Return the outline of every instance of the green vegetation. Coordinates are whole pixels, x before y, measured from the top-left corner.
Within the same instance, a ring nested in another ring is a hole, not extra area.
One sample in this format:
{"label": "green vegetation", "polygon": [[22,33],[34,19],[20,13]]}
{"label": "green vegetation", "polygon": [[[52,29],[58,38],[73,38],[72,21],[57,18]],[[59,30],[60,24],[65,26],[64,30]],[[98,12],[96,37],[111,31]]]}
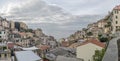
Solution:
{"label": "green vegetation", "polygon": [[0,50],[4,50],[8,48],[5,46],[0,46]]}
{"label": "green vegetation", "polygon": [[4,45],[3,50],[7,49],[6,45],[5,47]]}
{"label": "green vegetation", "polygon": [[87,34],[88,36],[92,36],[94,34],[92,32],[88,32]]}
{"label": "green vegetation", "polygon": [[101,49],[103,50],[96,50],[94,55],[93,56],[93,61],[102,61],[102,59],[105,53],[105,49]]}
{"label": "green vegetation", "polygon": [[32,29],[29,29],[25,30],[25,32],[33,32],[33,30]]}
{"label": "green vegetation", "polygon": [[101,33],[100,35],[99,33],[98,38],[100,41],[101,42],[108,42],[109,40],[109,35],[103,36]]}
{"label": "green vegetation", "polygon": [[107,42],[108,40],[108,38],[106,37],[101,37],[100,40],[102,42]]}

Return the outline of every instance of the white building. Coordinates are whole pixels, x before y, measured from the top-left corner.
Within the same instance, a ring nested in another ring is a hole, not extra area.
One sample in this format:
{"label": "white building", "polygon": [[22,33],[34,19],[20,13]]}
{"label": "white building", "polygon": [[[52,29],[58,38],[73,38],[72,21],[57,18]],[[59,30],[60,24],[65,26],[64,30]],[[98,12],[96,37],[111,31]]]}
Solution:
{"label": "white building", "polygon": [[95,54],[95,50],[101,50],[106,46],[104,44],[100,42],[95,40],[91,40],[91,41],[86,42],[77,47],[76,52],[77,58],[83,59],[85,61],[93,61],[93,55]]}
{"label": "white building", "polygon": [[2,26],[6,28],[9,28],[9,22],[5,19],[3,20],[2,21]]}
{"label": "white building", "polygon": [[120,31],[120,5],[119,5],[115,7],[114,7],[111,14],[109,15],[111,15],[110,18],[112,25],[112,33],[114,33],[118,31]]}
{"label": "white building", "polygon": [[8,32],[4,30],[1,30],[0,33],[0,39],[6,39],[7,41],[8,37]]}

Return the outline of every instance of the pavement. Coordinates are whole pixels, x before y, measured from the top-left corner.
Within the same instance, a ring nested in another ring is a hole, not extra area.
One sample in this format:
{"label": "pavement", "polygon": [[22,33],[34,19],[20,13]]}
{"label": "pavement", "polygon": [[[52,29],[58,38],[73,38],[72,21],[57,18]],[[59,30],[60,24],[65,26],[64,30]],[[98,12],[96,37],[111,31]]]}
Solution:
{"label": "pavement", "polygon": [[11,58],[6,58],[8,59],[0,59],[0,61],[11,61]]}
{"label": "pavement", "polygon": [[117,40],[120,39],[120,37],[116,37],[118,38],[115,38],[111,40],[110,41],[107,49],[102,61],[118,61],[118,53]]}

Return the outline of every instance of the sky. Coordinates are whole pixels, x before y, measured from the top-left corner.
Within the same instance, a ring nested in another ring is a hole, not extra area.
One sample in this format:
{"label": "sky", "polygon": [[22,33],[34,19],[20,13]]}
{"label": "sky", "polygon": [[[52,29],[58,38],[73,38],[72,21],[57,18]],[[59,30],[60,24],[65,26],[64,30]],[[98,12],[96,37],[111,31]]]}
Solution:
{"label": "sky", "polygon": [[45,34],[54,36],[54,37],[58,39],[64,37],[65,38],[72,34],[78,30],[80,30],[85,27],[87,26],[87,24],[95,22],[101,19],[106,15],[108,14],[108,12],[112,10],[112,8],[116,6],[117,5],[119,5],[120,1],[118,0],[0,0],[0,16],[1,16],[8,19],[8,20],[17,21],[21,21],[26,23],[29,27],[30,28],[36,29],[37,28],[41,28]]}

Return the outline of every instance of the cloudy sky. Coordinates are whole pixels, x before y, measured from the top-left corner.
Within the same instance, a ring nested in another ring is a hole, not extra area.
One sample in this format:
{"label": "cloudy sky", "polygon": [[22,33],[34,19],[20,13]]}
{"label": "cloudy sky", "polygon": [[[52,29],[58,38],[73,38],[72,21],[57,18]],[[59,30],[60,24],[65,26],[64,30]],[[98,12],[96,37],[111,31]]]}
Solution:
{"label": "cloudy sky", "polygon": [[110,12],[114,6],[119,5],[120,1],[118,0],[0,0],[0,15],[3,17],[7,18],[9,20],[17,21],[21,21],[26,23],[30,26],[29,27],[34,29],[39,28],[43,29],[44,33],[55,36],[58,39],[64,37],[66,37],[78,30],[79,30],[87,26],[87,24],[98,21],[98,20],[102,18],[106,15],[107,15],[109,10]]}

